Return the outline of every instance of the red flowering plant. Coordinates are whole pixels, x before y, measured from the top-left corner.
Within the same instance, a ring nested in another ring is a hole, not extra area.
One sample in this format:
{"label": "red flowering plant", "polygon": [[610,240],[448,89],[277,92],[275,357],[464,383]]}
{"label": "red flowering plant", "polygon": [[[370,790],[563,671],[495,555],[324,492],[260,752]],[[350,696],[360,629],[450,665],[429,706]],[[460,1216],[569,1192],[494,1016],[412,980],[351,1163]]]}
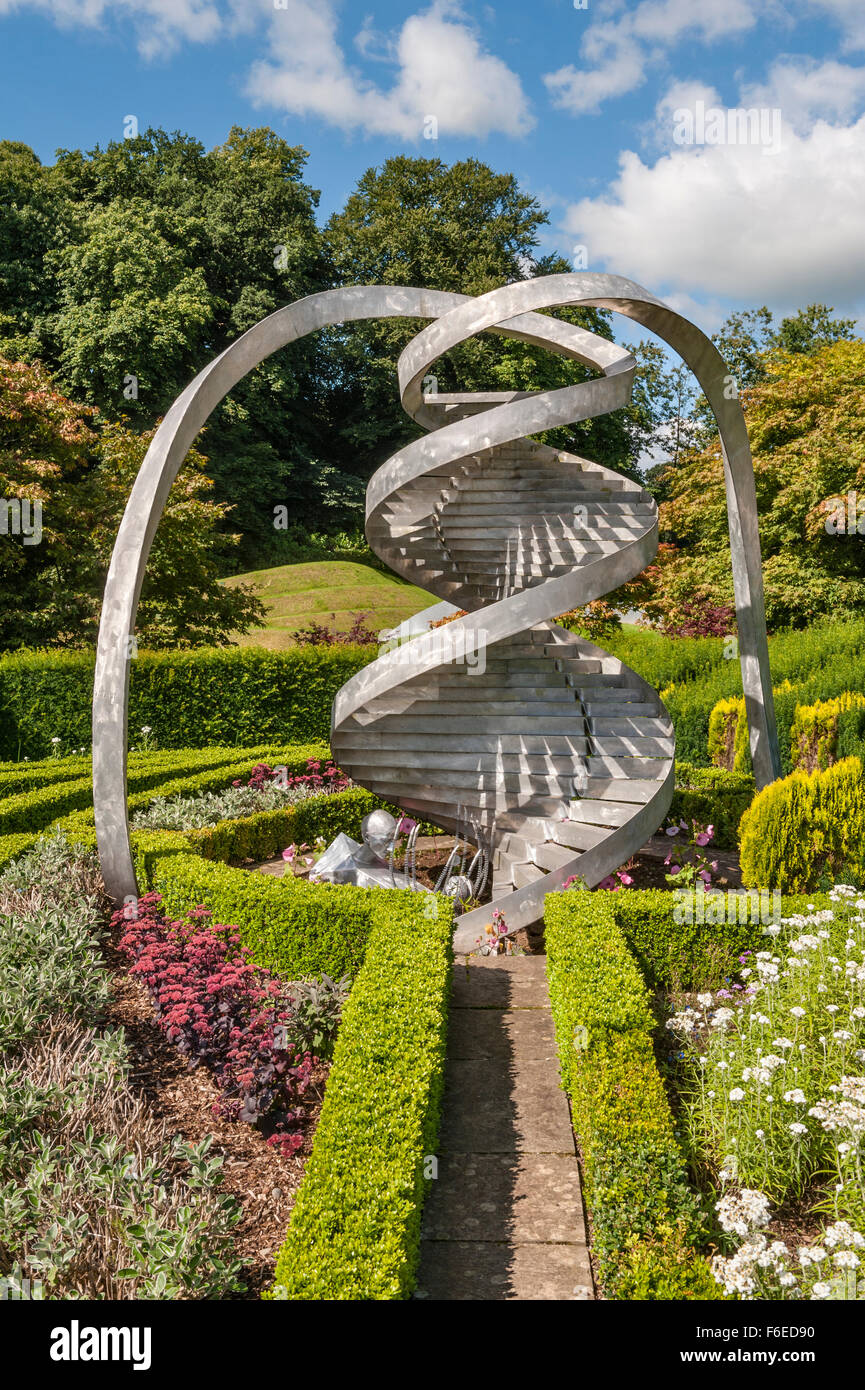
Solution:
{"label": "red flowering plant", "polygon": [[[302,787],[322,794],[343,791],[352,785],[350,778],[330,760],[322,764],[321,760],[309,759],[304,772],[288,776],[285,767],[271,768],[266,762],[258,763],[253,768],[247,785],[257,791],[262,791],[273,784],[284,790]],[[240,779],[236,779],[231,785],[238,787],[244,785]]]}
{"label": "red flowering plant", "polygon": [[131,963],[130,973],[144,981],[152,999],[160,1028],[187,1058],[190,1066],[206,1065],[223,1095],[213,1111],[222,1117],[247,1123],[265,1121],[274,1132],[268,1142],[277,1144],[285,1156],[294,1152],[304,1143],[300,1127],[305,1115],[301,1102],[310,1085],[316,1058],[293,1040],[293,1006],[284,984],[267,970],[252,963],[248,948],[241,945],[238,928],[213,923],[208,908],[194,908],[184,921],[171,921],[162,911],[160,894],[151,892],[138,900],[136,909],[117,911],[111,921],[120,933],[118,947]]}

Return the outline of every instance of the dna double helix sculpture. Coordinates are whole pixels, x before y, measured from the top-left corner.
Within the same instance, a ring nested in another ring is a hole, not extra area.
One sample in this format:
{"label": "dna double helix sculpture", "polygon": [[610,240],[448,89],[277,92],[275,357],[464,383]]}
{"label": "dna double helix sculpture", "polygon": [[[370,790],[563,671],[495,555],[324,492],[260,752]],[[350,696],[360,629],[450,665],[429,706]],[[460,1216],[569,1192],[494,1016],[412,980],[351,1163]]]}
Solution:
{"label": "dna double helix sculpture", "polygon": [[[586,459],[542,444],[531,436],[619,409],[629,402],[636,364],[627,349],[542,311],[579,303],[619,311],[665,339],[692,368],[718,421],[724,464],[742,676],[758,787],[780,774],[769,674],[753,469],[742,410],[723,359],[701,331],[631,281],[607,275],[567,274],[514,283],[479,297],[387,286],[356,286],[311,296],[273,314],[243,335],[194,379],[170,409],[147,452],[121,523],[105,590],[94,687],[94,802],[101,863],[108,891],[116,900],[137,893],[126,814],[126,740],[129,642],[149,548],[170,486],[196,434],[220,399],[265,356],[312,331],[349,320],[386,316],[430,320],[403,351],[397,370],[403,407],[427,432],[389,459],[372,477],[367,491],[367,535],[374,550],[394,571],[466,613],[383,654],[342,686],[333,706],[332,754],[353,779],[416,814],[454,831],[469,821],[492,843],[493,902],[459,917],[454,947],[470,951],[497,907],[510,933],[541,918],[544,895],[575,875],[593,887],[637,851],[662,822],[674,792],[674,741],[672,723],[655,690],[622,662],[555,623],[555,616],[607,594],[642,571],[657,552],[658,518],[655,502],[636,482]],[[536,344],[592,368],[597,375],[569,386],[542,392],[441,394],[424,386],[440,356],[481,331]]]}

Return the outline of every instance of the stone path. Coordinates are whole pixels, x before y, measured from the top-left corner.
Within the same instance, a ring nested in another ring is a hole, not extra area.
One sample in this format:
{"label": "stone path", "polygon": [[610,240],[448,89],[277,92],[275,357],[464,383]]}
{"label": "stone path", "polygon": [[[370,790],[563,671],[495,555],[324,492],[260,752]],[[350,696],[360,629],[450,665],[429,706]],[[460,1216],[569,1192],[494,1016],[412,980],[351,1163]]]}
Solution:
{"label": "stone path", "polygon": [[437,1181],[433,1182],[424,1210],[419,1281],[415,1297],[438,1300],[574,1300],[594,1297],[577,1163],[566,1096],[559,1086],[558,1064],[543,955],[479,958],[455,965]]}

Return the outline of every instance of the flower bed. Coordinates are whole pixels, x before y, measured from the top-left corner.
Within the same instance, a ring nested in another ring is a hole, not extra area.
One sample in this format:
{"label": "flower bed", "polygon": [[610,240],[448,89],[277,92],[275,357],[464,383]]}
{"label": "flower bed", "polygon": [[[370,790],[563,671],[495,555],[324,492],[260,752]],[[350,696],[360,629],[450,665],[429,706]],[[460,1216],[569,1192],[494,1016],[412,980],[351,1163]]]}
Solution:
{"label": "flower bed", "polygon": [[242,1287],[240,1262],[233,1255],[232,1236],[240,1208],[223,1190],[222,1162],[209,1152],[209,1141],[193,1146],[167,1137],[129,1082],[130,1056],[123,1035],[103,1028],[102,1019],[110,990],[105,958],[105,921],[96,866],[57,839],[44,843],[0,877],[0,1269],[16,1296],[68,1299],[204,1299],[230,1296]]}
{"label": "flower bed", "polygon": [[[807,904],[766,931],[770,948],[742,954],[742,989],[704,992],[674,1013],[666,1026],[683,1041],[678,1080],[693,1158],[725,1189],[716,1206],[724,1232],[741,1240],[737,1250],[714,1260],[715,1275],[728,1291],[748,1297],[801,1299],[843,1297],[848,1273],[857,1269],[865,1242],[865,1185],[861,1162],[865,1106],[865,898],[841,886],[820,903]],[[781,1240],[784,1220],[793,1230]]]}

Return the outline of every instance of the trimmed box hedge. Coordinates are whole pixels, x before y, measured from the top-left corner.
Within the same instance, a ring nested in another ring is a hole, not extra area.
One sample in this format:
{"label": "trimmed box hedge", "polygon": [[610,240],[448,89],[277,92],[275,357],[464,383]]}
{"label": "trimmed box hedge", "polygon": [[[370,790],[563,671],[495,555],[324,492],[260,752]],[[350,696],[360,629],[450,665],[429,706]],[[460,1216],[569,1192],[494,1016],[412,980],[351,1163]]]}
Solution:
{"label": "trimmed box hedge", "polygon": [[748,773],[728,771],[719,767],[706,768],[684,763],[676,763],[676,785],[669,815],[670,820],[714,825],[715,832],[711,847],[722,850],[736,850],[738,846],[738,829],[741,818],[755,796],[755,784],[753,776]]}
{"label": "trimmed box hedge", "polygon": [[696,1248],[705,1234],[705,1219],[697,1196],[691,1189],[666,1094],[653,1054],[654,1023],[648,990],[612,910],[612,898],[625,895],[573,891],[546,897],[545,924],[550,997],[564,1084],[570,1098],[573,1123],[581,1148],[586,1200],[593,1224],[593,1248],[606,1297],[648,1300],[720,1297],[706,1260]]}
{"label": "trimmed box hedge", "polygon": [[[332,700],[342,684],[377,655],[375,647],[334,647],[300,647],[276,653],[259,648],[210,648],[141,654],[131,662],[129,722],[130,732],[149,725],[162,747],[244,746],[254,729],[260,742],[303,743],[329,739]],[[24,651],[0,658],[0,758],[43,757],[51,753],[51,738],[57,736],[73,746],[90,744],[94,655],[86,652]]]}
{"label": "trimmed box hedge", "polygon": [[424,1161],[435,1154],[444,1079],[448,1000],[452,959],[452,907],[445,899],[437,898],[438,915],[428,915],[428,903],[409,891],[378,891],[369,906],[372,930],[363,964],[344,1011],[314,1143],[277,1265],[275,1287],[266,1297],[293,1300],[391,1300],[408,1298],[414,1289],[419,1255],[421,1213],[428,1182]]}

